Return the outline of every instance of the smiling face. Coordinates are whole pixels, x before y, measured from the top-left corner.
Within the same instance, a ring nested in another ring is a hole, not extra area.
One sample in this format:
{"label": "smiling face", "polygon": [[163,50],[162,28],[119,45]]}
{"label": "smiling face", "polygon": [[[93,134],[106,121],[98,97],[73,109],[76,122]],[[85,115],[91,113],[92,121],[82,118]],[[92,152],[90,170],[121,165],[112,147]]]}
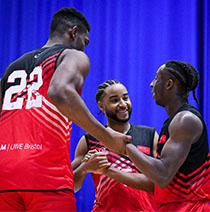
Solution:
{"label": "smiling face", "polygon": [[130,118],[132,107],[128,94],[127,89],[121,84],[113,84],[105,89],[104,94],[102,98],[98,103],[100,110],[104,111],[105,115],[106,115],[107,119],[112,120],[119,122],[127,122]]}

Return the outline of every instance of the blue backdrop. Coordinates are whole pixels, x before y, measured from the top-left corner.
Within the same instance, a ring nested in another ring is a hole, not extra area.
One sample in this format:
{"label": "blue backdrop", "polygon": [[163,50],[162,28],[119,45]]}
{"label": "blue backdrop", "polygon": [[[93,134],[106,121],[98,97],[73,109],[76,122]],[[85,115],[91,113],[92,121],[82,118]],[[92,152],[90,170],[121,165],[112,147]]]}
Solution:
{"label": "blue backdrop", "polygon": [[[54,12],[63,7],[74,7],[82,12],[90,22],[91,28],[89,45],[85,50],[91,61],[91,66],[90,73],[85,82],[82,96],[90,110],[102,123],[106,123],[103,115],[97,116],[98,109],[95,100],[96,87],[105,80],[112,79],[116,79],[121,81],[127,86],[133,106],[133,113],[131,119],[131,123],[142,124],[154,127],[160,132],[161,126],[167,115],[164,108],[157,106],[153,100],[150,85],[159,66],[169,60],[174,59],[187,61],[197,68],[200,74],[200,84],[196,93],[200,102],[200,107],[197,106],[191,95],[189,99],[191,104],[197,107],[203,115],[209,130],[210,126],[210,110],[208,106],[210,103],[210,90],[208,86],[210,79],[210,0],[205,0],[103,0],[0,0],[0,56],[1,60],[0,65],[0,73],[1,75],[9,63],[24,53],[44,45],[48,38],[50,22]],[[76,193],[78,211],[90,211],[93,204],[94,192],[93,183],[89,174],[81,190]],[[70,158],[73,159],[75,148],[79,139],[85,131],[73,124],[73,132],[71,140],[71,151]]]}

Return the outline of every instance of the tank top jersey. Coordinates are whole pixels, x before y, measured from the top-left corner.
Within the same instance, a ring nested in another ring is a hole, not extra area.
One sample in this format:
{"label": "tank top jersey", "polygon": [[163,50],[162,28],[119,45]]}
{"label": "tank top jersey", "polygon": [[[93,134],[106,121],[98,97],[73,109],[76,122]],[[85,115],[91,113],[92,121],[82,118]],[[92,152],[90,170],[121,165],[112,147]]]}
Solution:
{"label": "tank top jersey", "polygon": [[55,45],[51,47],[38,49],[25,54],[10,65],[8,67],[2,77],[1,84],[3,103],[0,121],[0,159],[1,157],[0,168],[1,172],[0,177],[0,192],[26,190],[37,190],[44,191],[66,189],[73,190],[73,174],[69,157],[70,149],[70,136],[73,123],[60,113],[47,96],[47,92],[51,78],[56,69],[56,62],[60,54],[69,47],[61,45]]}
{"label": "tank top jersey", "polygon": [[[107,211],[143,211],[155,211],[154,201],[154,197],[152,193],[147,192],[132,188],[121,183],[113,179],[103,175],[96,174],[92,174],[93,179],[95,188],[95,199],[93,209],[92,211]],[[89,134],[85,134],[85,136],[88,147],[89,150],[94,149],[107,152],[107,157],[112,166],[123,171],[130,173],[140,173],[140,172],[127,156],[115,153],[104,147],[105,146]],[[130,129],[127,134],[132,136],[132,143],[141,151],[148,155],[153,156],[153,142],[155,130],[156,129],[140,125],[131,125]]]}
{"label": "tank top jersey", "polygon": [[[188,104],[184,104],[176,113],[172,118],[165,121],[160,133],[157,148],[158,159],[165,144],[169,136],[168,128],[175,115],[181,111],[189,111],[196,115],[203,123],[203,130],[202,134],[199,139],[196,143],[192,144],[189,154],[186,159],[169,185],[165,189],[161,189],[157,186],[155,186],[155,199],[158,206],[162,206],[163,211],[168,211],[170,206],[170,211],[179,211],[179,204],[175,204],[178,203],[185,202],[186,210],[180,208],[180,211],[190,211],[192,206],[187,208],[187,201],[197,201],[204,200],[204,202],[210,200],[210,174],[209,151],[207,129],[205,124],[200,114],[197,109],[192,106]],[[195,207],[192,211],[199,211]],[[174,203],[174,209],[172,205],[168,203]],[[166,208],[163,208],[165,204]],[[201,206],[198,207],[201,208]]]}

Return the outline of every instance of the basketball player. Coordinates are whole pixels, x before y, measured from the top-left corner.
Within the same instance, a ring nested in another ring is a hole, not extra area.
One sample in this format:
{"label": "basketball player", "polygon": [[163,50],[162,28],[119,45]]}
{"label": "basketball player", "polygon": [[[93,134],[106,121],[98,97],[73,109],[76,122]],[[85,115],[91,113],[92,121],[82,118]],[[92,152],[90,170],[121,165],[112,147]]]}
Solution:
{"label": "basketball player", "polygon": [[[154,187],[153,183],[145,178],[127,156],[121,154],[117,154],[104,147],[102,143],[87,132],[80,140],[76,149],[75,158],[72,164],[74,176],[74,185],[75,191],[79,191],[88,172],[92,173],[92,177],[95,185],[95,199],[93,209],[92,211],[150,211],[150,212],[155,210],[154,200],[152,192]],[[101,111],[103,111],[107,119],[107,126],[119,132],[132,136],[132,143],[141,151],[149,156],[156,157],[156,145],[158,136],[154,128],[141,125],[136,125],[129,123],[132,107],[128,92],[125,86],[117,80],[108,80],[98,86],[96,97],[97,103]]]}
{"label": "basketball player", "polygon": [[88,22],[82,13],[73,8],[62,8],[54,14],[51,24],[49,38],[45,46],[25,54],[9,65],[3,75],[1,81],[1,95],[0,144],[0,167],[1,171],[0,178],[0,211],[76,211],[75,199],[73,189],[73,175],[69,155],[69,143],[72,125],[72,121],[80,127],[94,136],[106,145],[115,148],[117,143],[121,143],[121,152],[125,152],[124,142],[131,140],[131,137],[121,134],[103,126],[93,117],[80,96],[84,81],[89,71],[90,62],[87,56],[83,51],[89,42],[89,35],[90,27]]}
{"label": "basketball player", "polygon": [[187,212],[210,211],[210,172],[209,149],[207,129],[203,119],[198,110],[188,103],[188,96],[190,91],[193,91],[193,96],[198,103],[198,101],[195,95],[195,90],[199,81],[199,75],[196,69],[188,63],[181,61],[169,61],[162,65],[158,70],[155,78],[151,84],[154,99],[157,104],[165,108],[169,117],[164,123],[159,138],[157,149],[158,158],[153,158],[141,153],[134,145],[129,143],[126,148],[128,155],[135,164],[151,181],[155,183],[155,199],[160,211],[178,211]]}

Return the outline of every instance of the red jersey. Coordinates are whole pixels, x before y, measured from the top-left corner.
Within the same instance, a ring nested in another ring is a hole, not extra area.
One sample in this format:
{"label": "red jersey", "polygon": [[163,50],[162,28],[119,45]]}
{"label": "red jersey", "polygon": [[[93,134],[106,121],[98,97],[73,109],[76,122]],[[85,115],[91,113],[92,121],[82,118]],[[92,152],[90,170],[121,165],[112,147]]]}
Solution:
{"label": "red jersey", "polygon": [[[150,212],[155,211],[154,197],[152,193],[147,192],[140,190],[132,188],[106,176],[97,174],[92,174],[93,179],[95,187],[95,200],[92,212],[97,212],[101,211],[105,212],[110,211],[120,212],[125,211],[145,211]],[[130,173],[140,173],[140,172],[127,156],[115,153],[104,147],[102,143],[101,143],[89,134],[85,134],[86,142],[87,140],[88,149],[96,149],[99,151],[107,151],[107,158],[114,168],[120,169],[122,171]],[[138,125],[131,125],[131,127],[127,134],[132,136],[132,143],[137,146],[138,149],[144,153],[152,156],[153,146],[153,142],[155,130],[154,128]],[[140,141],[139,137],[143,138]]]}
{"label": "red jersey", "polygon": [[67,47],[62,45],[56,45],[51,47],[38,49],[24,55],[10,65],[2,76],[1,85],[3,101],[0,123],[0,158],[1,156],[0,167],[1,171],[0,178],[0,192],[13,191],[20,191],[35,190],[44,191],[66,189],[73,190],[73,175],[69,156],[70,150],[70,137],[72,125],[71,121],[61,114],[48,98],[47,93],[50,81],[56,69],[56,62],[59,56]]}
{"label": "red jersey", "polygon": [[[209,151],[207,130],[204,122],[199,112],[192,105],[185,104],[178,110],[174,116],[181,111],[189,111],[196,115],[203,123],[203,131],[200,137],[197,142],[193,144],[187,157],[185,161],[180,168],[173,179],[170,183],[165,189],[161,189],[157,186],[155,186],[155,199],[160,211],[180,211],[184,212],[195,211],[210,211],[210,207],[209,203],[210,197],[210,170]],[[166,120],[160,134],[160,138],[158,142],[157,151],[158,157],[160,157],[161,152],[169,136],[168,128],[173,118]]]}

